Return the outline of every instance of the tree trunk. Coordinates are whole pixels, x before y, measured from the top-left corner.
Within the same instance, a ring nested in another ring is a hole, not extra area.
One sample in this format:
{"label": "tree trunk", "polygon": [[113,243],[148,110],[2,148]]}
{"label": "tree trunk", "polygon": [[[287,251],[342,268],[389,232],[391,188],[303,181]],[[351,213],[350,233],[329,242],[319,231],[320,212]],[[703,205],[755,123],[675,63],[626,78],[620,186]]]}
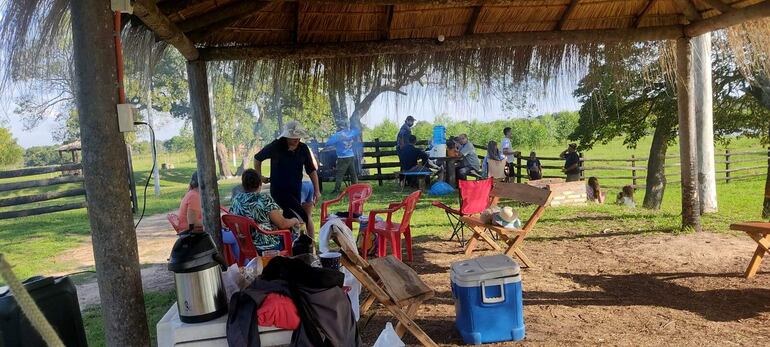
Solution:
{"label": "tree trunk", "polygon": [[718,212],[714,150],[713,107],[711,48],[711,34],[705,34],[693,39],[693,51],[694,97],[695,101],[697,169],[699,206],[701,214]]}
{"label": "tree trunk", "polygon": [[337,88],[331,85],[327,86],[327,92],[334,121],[337,130],[344,130],[350,128],[350,121],[348,118],[345,92],[344,88]]}
{"label": "tree trunk", "polygon": [[700,220],[700,205],[698,195],[698,179],[696,169],[696,157],[695,108],[693,96],[694,84],[692,73],[692,43],[690,38],[679,38],[676,45],[676,77],[679,129],[680,163],[682,198],[682,229],[691,229],[697,232],[702,231]]}
{"label": "tree trunk", "polygon": [[671,129],[664,124],[660,123],[656,126],[650,149],[647,167],[646,188],[643,206],[645,208],[656,210],[660,208],[664,195],[666,185],[665,168],[666,155],[671,134]]}
{"label": "tree trunk", "polygon": [[70,2],[71,28],[74,52],[73,56],[76,91],[76,103],[82,141],[82,155],[83,173],[88,201],[88,221],[91,229],[93,253],[95,262],[106,346],[149,346],[150,342],[141,278],[136,236],[131,208],[127,173],[128,161],[124,138],[118,128],[116,105],[119,101],[116,85],[116,60],[113,30],[113,14],[109,2],[98,0],[83,0]]}
{"label": "tree trunk", "polygon": [[216,152],[218,167],[219,167],[220,177],[228,178],[232,177],[232,170],[229,164],[228,155],[228,151],[227,146],[220,142],[218,142],[216,146]]}
{"label": "tree trunk", "polygon": [[[768,160],[768,166],[765,185],[765,195],[763,204],[762,217],[766,219],[770,217],[770,157]],[[770,126],[768,129],[768,139],[770,139]],[[770,148],[768,148],[769,153],[770,152]]]}

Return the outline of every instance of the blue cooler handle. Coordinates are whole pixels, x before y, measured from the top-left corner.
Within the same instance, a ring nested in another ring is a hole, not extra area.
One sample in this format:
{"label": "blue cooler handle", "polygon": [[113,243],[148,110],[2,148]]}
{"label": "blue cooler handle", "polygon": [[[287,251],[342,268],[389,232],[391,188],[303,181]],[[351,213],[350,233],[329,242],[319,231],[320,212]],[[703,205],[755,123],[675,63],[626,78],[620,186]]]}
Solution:
{"label": "blue cooler handle", "polygon": [[[481,281],[482,298],[482,302],[486,304],[493,304],[503,302],[505,301],[505,296],[504,279],[495,279],[491,280]],[[500,297],[487,297],[486,292],[486,286],[500,286]]]}

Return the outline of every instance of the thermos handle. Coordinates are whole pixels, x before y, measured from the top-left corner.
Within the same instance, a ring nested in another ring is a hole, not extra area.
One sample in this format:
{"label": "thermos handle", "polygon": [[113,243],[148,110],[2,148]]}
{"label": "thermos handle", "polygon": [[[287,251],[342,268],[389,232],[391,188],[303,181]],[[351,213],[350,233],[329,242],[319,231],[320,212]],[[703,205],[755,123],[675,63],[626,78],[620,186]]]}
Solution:
{"label": "thermos handle", "polygon": [[[495,279],[491,280],[481,281],[482,302],[486,304],[493,304],[503,302],[505,301],[505,296],[504,279]],[[496,297],[487,297],[486,292],[486,286],[492,287],[493,286],[500,286],[500,296]]]}

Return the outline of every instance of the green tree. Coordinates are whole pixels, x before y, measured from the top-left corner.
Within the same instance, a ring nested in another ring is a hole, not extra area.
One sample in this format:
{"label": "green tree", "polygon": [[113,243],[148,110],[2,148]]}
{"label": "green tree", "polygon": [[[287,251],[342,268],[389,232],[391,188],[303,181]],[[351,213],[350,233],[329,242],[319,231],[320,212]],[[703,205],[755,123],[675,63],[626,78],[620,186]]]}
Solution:
{"label": "green tree", "polygon": [[8,129],[0,127],[0,166],[5,166],[17,164],[22,161],[24,151],[22,147],[18,145],[16,140]]}
{"label": "green tree", "polygon": [[25,150],[24,155],[24,162],[25,166],[41,166],[61,164],[63,161],[57,150],[57,146],[34,146]]}

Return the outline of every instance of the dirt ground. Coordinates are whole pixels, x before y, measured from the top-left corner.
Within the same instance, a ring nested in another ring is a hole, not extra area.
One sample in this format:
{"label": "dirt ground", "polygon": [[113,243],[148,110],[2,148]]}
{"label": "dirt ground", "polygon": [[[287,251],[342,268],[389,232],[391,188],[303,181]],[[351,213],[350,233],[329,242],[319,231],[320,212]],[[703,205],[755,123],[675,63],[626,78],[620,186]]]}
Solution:
{"label": "dirt ground", "polygon": [[[770,274],[761,271],[754,279],[745,279],[741,276],[756,245],[746,236],[708,233],[680,235],[637,235],[608,232],[585,236],[534,237],[526,241],[524,250],[537,266],[522,269],[526,345],[622,345],[626,346],[657,345],[698,346],[705,345],[764,345],[770,335]],[[415,261],[410,264],[436,292],[436,296],[421,307],[415,319],[437,343],[444,345],[463,345],[454,325],[454,309],[448,272],[451,263],[465,258],[459,245],[434,236],[415,238]],[[138,231],[138,238],[143,280],[146,291],[173,290],[173,278],[164,265],[176,236],[169,228],[164,215],[146,217]],[[367,314],[361,319],[362,339],[370,346],[391,316],[385,309],[375,306],[375,315],[367,322]],[[93,265],[92,247],[88,244],[62,255],[57,261],[74,262],[85,268]],[[94,278],[77,286],[82,308],[98,303],[98,291]],[[482,246],[473,256],[496,254],[487,247]],[[417,341],[407,334],[404,339],[408,345]]]}
{"label": "dirt ground", "polygon": [[[616,235],[609,233],[578,237],[559,237],[525,242],[525,252],[537,266],[522,270],[524,294],[525,344],[540,345],[623,345],[627,346],[656,345],[697,346],[708,345],[765,345],[770,331],[770,275],[762,272],[751,280],[743,279],[742,274],[755,247],[755,243],[747,237],[707,233],[683,235]],[[436,290],[436,296],[419,310],[415,321],[438,343],[444,345],[463,345],[462,340],[454,326],[454,309],[448,272],[451,263],[465,258],[458,244],[431,237],[424,237],[414,241],[418,245],[413,266],[425,281]],[[389,315],[383,308],[378,308],[377,313],[363,330],[363,340],[370,344],[374,342]],[[487,247],[474,255],[496,254]],[[413,337],[405,336],[406,344],[417,343]]]}

